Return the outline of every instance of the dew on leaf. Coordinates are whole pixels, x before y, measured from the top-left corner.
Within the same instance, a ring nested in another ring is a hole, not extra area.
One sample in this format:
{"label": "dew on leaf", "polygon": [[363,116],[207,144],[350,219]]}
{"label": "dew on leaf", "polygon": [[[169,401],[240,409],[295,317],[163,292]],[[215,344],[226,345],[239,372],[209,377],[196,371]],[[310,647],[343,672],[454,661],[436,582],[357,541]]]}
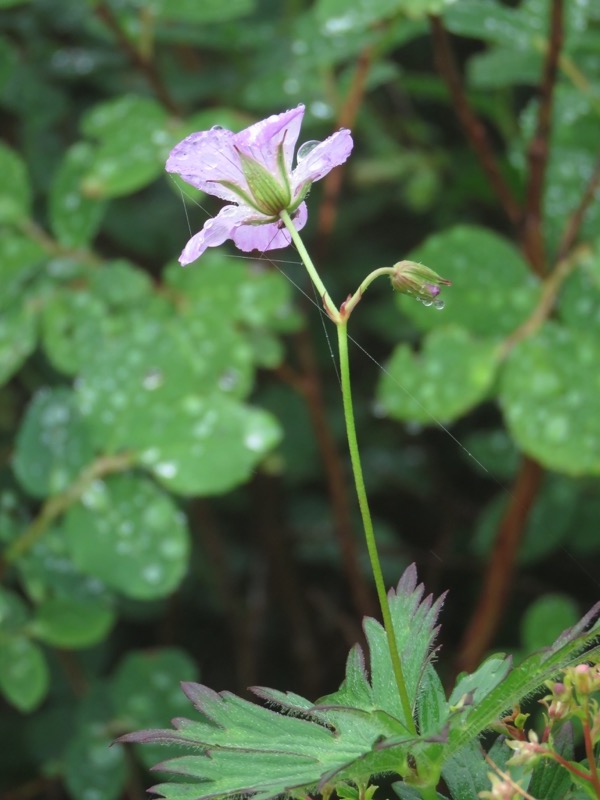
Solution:
{"label": "dew on leaf", "polygon": [[177,465],[172,462],[161,462],[155,465],[154,470],[160,477],[167,479],[174,478],[178,471]]}
{"label": "dew on leaf", "polygon": [[150,369],[146,374],[143,379],[142,384],[145,389],[149,391],[153,391],[160,387],[164,381],[164,377],[162,371],[158,369]]}

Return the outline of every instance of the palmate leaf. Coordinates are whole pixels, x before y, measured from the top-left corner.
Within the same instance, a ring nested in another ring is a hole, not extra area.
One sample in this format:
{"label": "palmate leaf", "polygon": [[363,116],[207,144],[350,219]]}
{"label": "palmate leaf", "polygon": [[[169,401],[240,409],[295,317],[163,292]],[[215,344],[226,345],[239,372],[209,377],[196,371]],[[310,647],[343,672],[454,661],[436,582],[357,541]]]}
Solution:
{"label": "palmate leaf", "polygon": [[[127,735],[122,741],[163,743],[189,747],[189,753],[158,765],[158,769],[185,776],[186,782],[161,784],[153,790],[171,800],[189,800],[193,798],[222,798],[245,795],[264,800],[286,793],[322,789],[343,781],[365,782],[374,774],[393,773],[402,777],[409,773],[408,754],[430,764],[437,759],[442,725],[417,737],[410,734],[397,694],[384,630],[374,619],[366,619],[365,626],[371,668],[367,671],[364,654],[358,646],[353,648],[348,659],[345,679],[339,691],[313,703],[297,695],[259,688],[254,691],[279,711],[257,705],[227,692],[217,693],[197,683],[183,684],[185,693],[202,716],[201,720],[175,719],[174,730],[150,730]],[[423,599],[424,589],[417,583],[415,566],[406,570],[395,591],[390,592],[389,599],[409,696],[414,711],[431,657],[437,617],[443,598],[433,604],[431,596]]]}

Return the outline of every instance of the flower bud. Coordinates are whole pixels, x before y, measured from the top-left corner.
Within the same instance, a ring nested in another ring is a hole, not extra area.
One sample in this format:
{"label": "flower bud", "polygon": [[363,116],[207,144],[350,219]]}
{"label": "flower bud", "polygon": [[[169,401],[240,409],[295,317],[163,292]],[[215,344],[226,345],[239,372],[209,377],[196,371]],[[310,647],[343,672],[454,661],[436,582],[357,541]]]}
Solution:
{"label": "flower bud", "polygon": [[394,290],[413,297],[426,306],[433,306],[440,309],[445,305],[439,297],[442,285],[451,285],[451,281],[445,279],[429,268],[421,264],[405,260],[395,264],[390,277]]}

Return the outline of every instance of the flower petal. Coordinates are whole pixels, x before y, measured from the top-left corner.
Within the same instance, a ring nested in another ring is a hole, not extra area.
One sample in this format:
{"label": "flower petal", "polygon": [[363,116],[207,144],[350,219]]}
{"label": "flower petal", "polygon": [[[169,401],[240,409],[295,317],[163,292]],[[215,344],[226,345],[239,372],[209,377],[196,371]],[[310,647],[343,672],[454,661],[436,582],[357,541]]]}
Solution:
{"label": "flower petal", "polygon": [[353,147],[351,132],[347,128],[338,131],[313,148],[306,157],[298,161],[297,165],[292,174],[293,197],[297,197],[300,192],[305,185],[321,179],[335,167],[346,161]]}
{"label": "flower petal", "polygon": [[166,171],[177,173],[189,184],[207,193],[228,201],[238,203],[240,199],[231,189],[222,186],[218,181],[228,181],[237,185],[245,191],[248,191],[247,183],[242,170],[238,154],[233,145],[237,135],[228,130],[217,128],[211,130],[193,133],[175,146],[169,155],[166,165]]}
{"label": "flower petal", "polygon": [[233,237],[235,230],[249,218],[249,213],[246,207],[227,205],[214,218],[208,219],[201,231],[194,235],[188,242],[179,259],[180,263],[184,266],[196,260],[209,247],[218,246],[228,239]]}
{"label": "flower petal", "polygon": [[[236,228],[232,237],[235,244],[239,249],[246,252],[256,250],[263,252],[288,246],[291,240],[291,236],[285,228],[280,227],[282,223],[275,222],[259,225],[243,224]],[[306,223],[308,214],[306,204],[302,203],[292,217],[296,230],[301,230]]]}
{"label": "flower petal", "polygon": [[273,115],[249,127],[235,135],[235,146],[264,165],[275,176],[279,175],[278,158],[279,145],[283,145],[284,158],[287,174],[291,173],[294,150],[299,134],[305,108],[302,104],[297,107],[278,115]]}

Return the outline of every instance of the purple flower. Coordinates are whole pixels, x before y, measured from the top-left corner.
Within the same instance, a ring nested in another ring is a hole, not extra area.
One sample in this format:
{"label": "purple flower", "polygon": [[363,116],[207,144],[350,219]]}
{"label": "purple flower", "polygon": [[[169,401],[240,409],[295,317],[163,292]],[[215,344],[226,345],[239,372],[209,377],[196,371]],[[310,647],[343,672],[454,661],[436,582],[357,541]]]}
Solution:
{"label": "purple flower", "polygon": [[342,129],[311,148],[309,142],[299,149],[296,168],[292,169],[293,156],[304,112],[304,106],[300,105],[295,109],[267,118],[237,133],[216,126],[207,131],[191,134],[172,150],[166,164],[167,171],[179,174],[186,182],[203,191],[230,202],[196,234],[188,242],[179,259],[183,265],[193,262],[209,247],[216,246],[231,238],[242,251],[258,250],[262,252],[287,246],[292,239],[279,218],[281,210],[289,213],[298,231],[305,225],[307,217],[305,198],[312,183],[320,179],[347,159],[353,145],[350,130]]}

